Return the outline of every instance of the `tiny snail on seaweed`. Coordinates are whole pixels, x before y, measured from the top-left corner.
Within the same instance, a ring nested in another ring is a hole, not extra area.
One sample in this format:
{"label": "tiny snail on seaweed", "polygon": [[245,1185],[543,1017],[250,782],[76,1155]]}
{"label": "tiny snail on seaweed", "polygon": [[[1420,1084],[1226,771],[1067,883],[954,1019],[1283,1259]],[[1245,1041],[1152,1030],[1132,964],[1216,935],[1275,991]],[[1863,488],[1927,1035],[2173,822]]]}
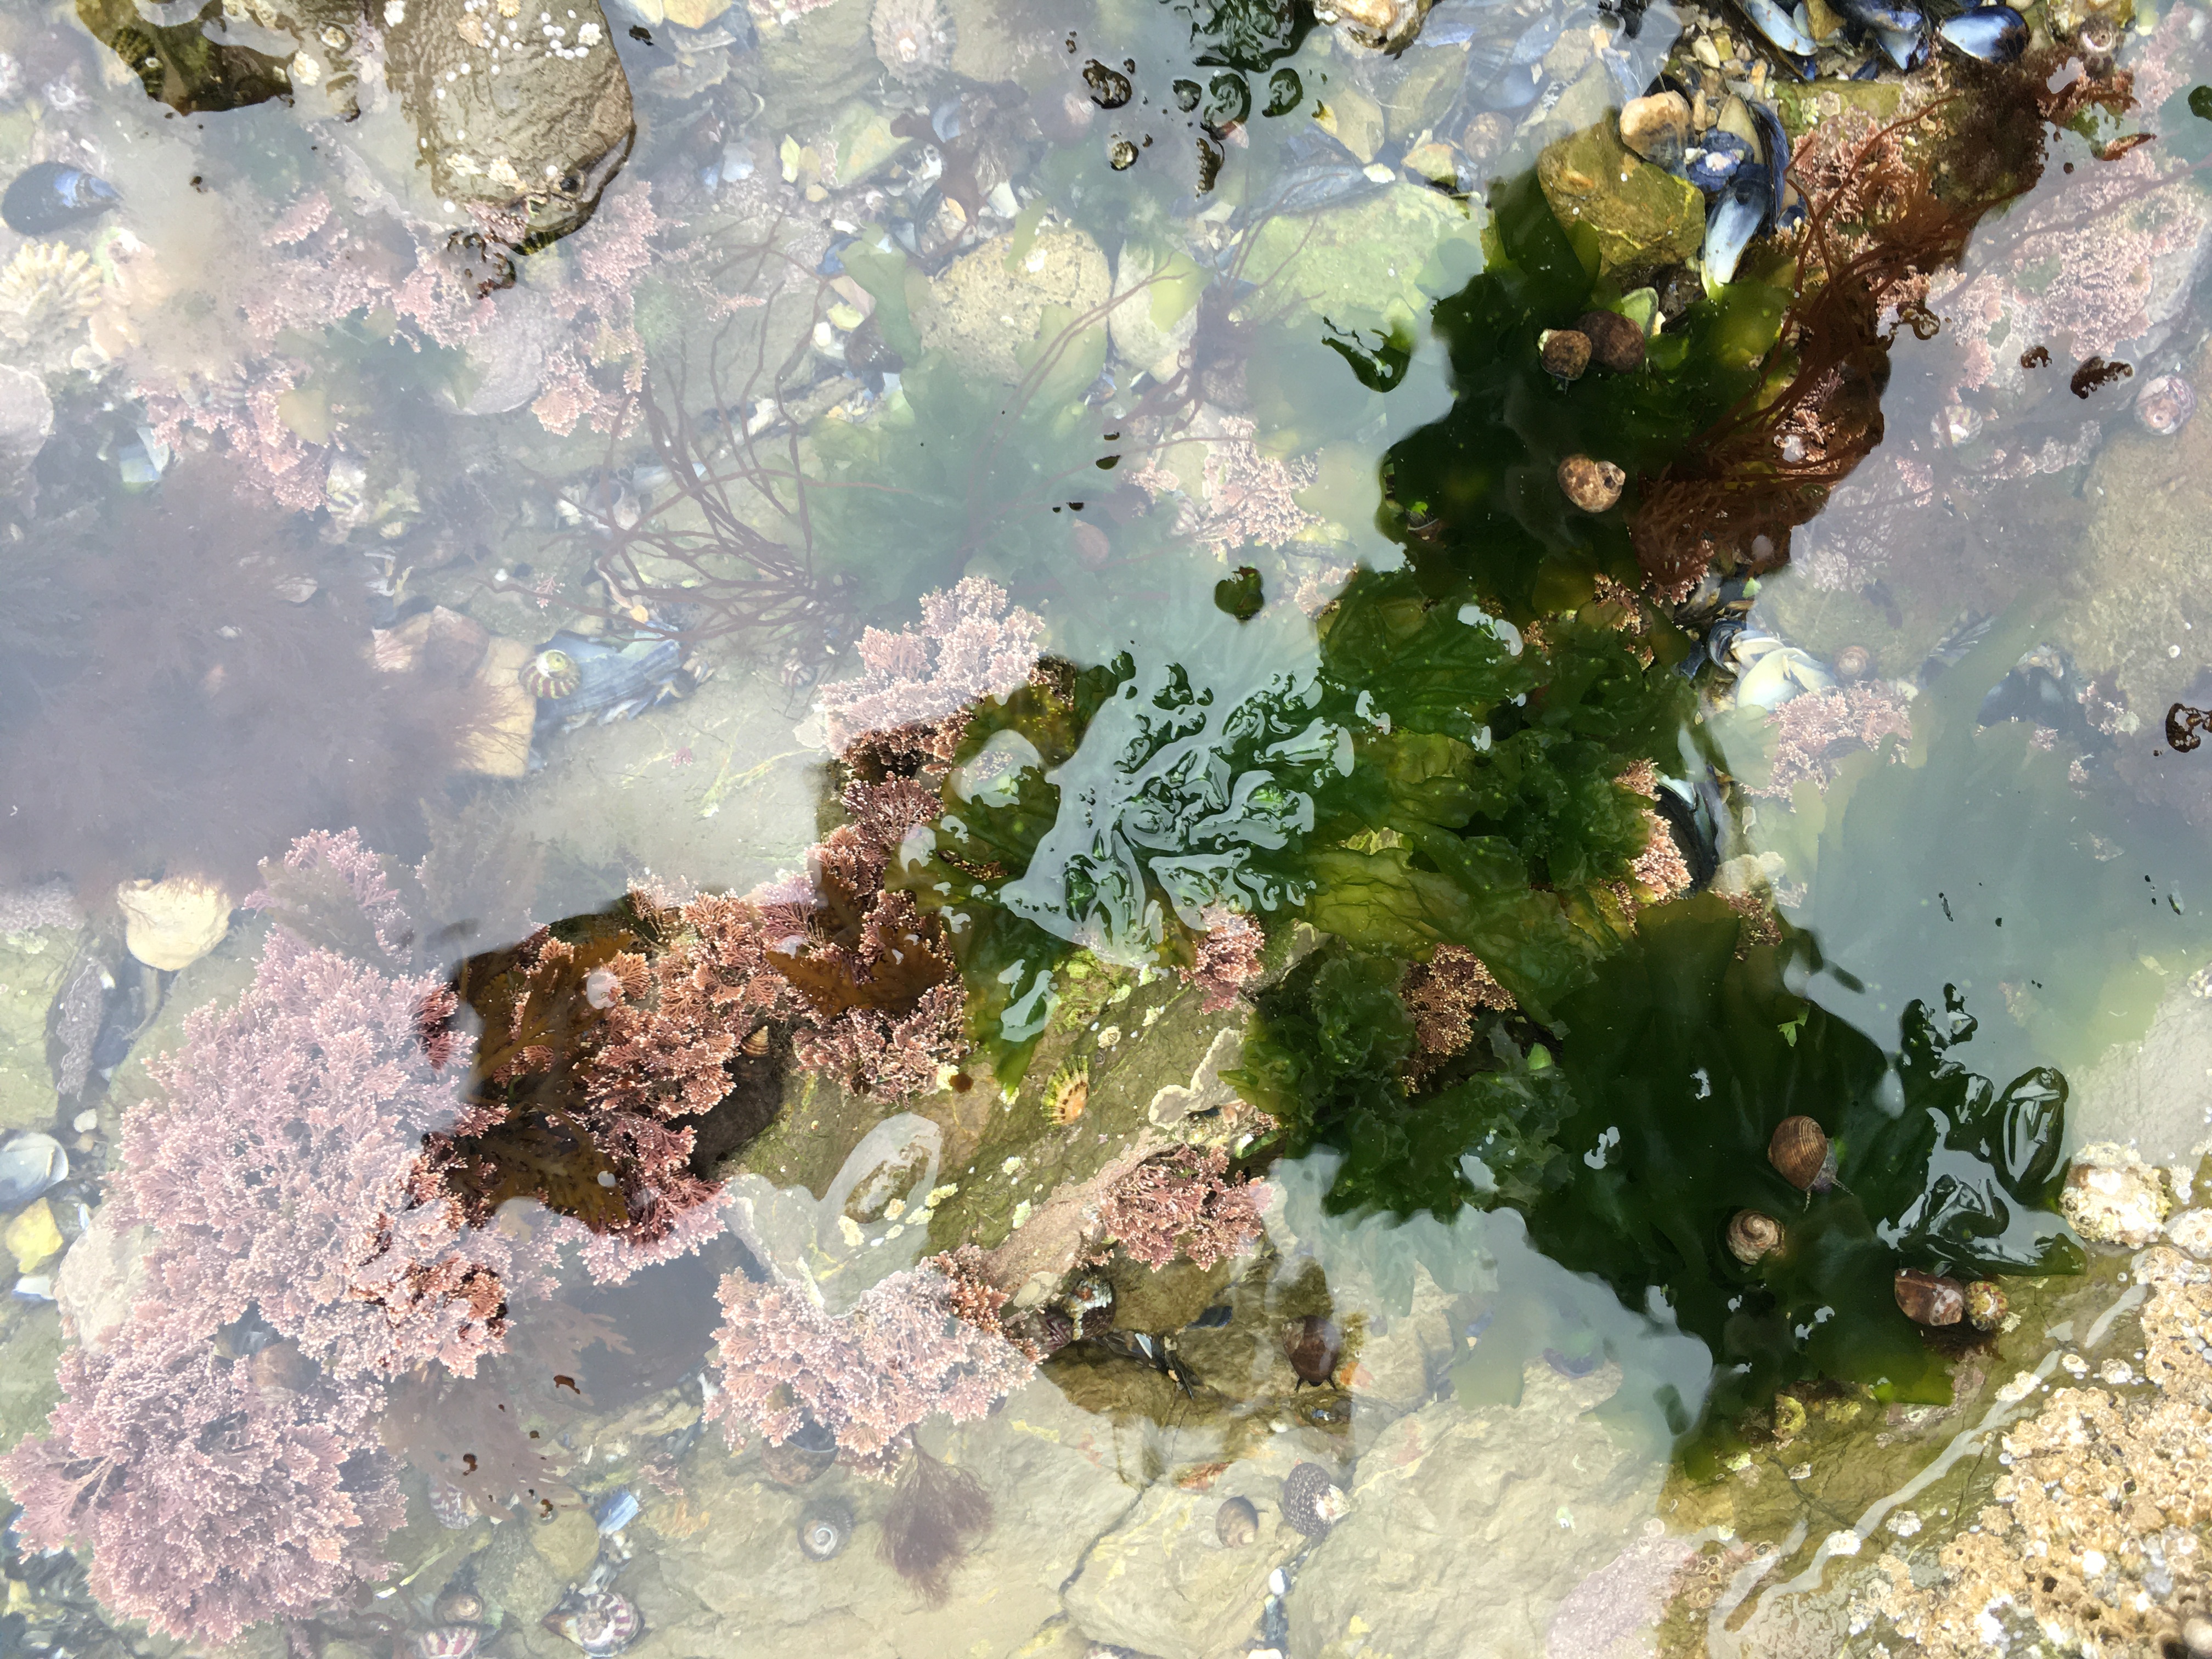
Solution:
{"label": "tiny snail on seaweed", "polygon": [[1835,1153],[1827,1134],[1814,1119],[1802,1115],[1785,1118],[1775,1129],[1767,1151],[1772,1166],[1802,1192],[1825,1192],[1834,1185],[1837,1167]]}
{"label": "tiny snail on seaweed", "polygon": [[1753,1265],[1782,1245],[1784,1232],[1780,1222],[1761,1212],[1748,1209],[1738,1212],[1729,1222],[1727,1231],[1727,1246],[1733,1257],[1747,1266]]}

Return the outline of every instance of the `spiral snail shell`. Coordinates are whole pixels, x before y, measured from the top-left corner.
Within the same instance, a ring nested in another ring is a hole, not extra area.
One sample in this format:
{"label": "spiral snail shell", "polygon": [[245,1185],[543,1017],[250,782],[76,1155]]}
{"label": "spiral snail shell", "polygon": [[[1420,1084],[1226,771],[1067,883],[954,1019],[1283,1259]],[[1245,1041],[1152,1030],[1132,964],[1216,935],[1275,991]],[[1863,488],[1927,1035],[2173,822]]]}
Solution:
{"label": "spiral snail shell", "polygon": [[810,1505],[799,1520],[797,1533],[799,1545],[803,1553],[812,1561],[827,1561],[839,1553],[849,1541],[854,1524],[852,1510],[842,1502],[832,1499]]}
{"label": "spiral snail shell", "polygon": [[473,1624],[481,1621],[484,1609],[482,1597],[471,1589],[456,1587],[448,1589],[437,1598],[434,1607],[434,1616],[441,1625]]}
{"label": "spiral snail shell", "polygon": [[1221,1544],[1227,1548],[1243,1548],[1253,1543],[1257,1537],[1258,1518],[1255,1506],[1246,1498],[1231,1498],[1222,1504],[1217,1514],[1217,1534]]}
{"label": "spiral snail shell", "polygon": [[535,697],[556,700],[572,695],[581,684],[583,672],[574,658],[562,650],[550,648],[539,651],[520,672],[520,683]]}
{"label": "spiral snail shell", "polygon": [[1782,1244],[1784,1231],[1778,1220],[1761,1212],[1747,1209],[1737,1212],[1729,1222],[1727,1231],[1727,1247],[1735,1260],[1747,1266],[1754,1264]]}
{"label": "spiral snail shell", "polygon": [[558,1610],[542,1621],[544,1627],[574,1643],[592,1659],[606,1659],[630,1646],[643,1632],[644,1623],[635,1605],[614,1591],[602,1590],[573,1601],[567,1611]]}
{"label": "spiral snail shell", "polygon": [[1797,1189],[1807,1192],[1825,1191],[1833,1185],[1836,1170],[1835,1155],[1827,1134],[1814,1119],[1802,1115],[1787,1117],[1775,1128],[1767,1152],[1773,1167]]}

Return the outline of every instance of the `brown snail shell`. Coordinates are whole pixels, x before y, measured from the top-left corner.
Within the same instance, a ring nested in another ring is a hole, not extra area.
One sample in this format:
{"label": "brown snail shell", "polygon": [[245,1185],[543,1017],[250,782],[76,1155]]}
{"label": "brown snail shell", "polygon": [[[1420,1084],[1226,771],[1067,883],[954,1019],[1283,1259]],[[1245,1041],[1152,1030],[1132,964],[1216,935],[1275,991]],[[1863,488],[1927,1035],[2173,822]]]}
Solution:
{"label": "brown snail shell", "polygon": [[1593,352],[1589,338],[1577,330],[1547,330],[1539,335],[1540,358],[1546,371],[1561,380],[1571,381],[1579,379],[1587,369]]}
{"label": "brown snail shell", "polygon": [[1220,1543],[1226,1548],[1241,1548],[1249,1546],[1256,1540],[1258,1526],[1257,1509],[1249,1500],[1243,1498],[1233,1498],[1224,1501],[1217,1513],[1217,1532]]}
{"label": "brown snail shell", "polygon": [[1928,1327],[1942,1327],[1958,1324],[1965,1318],[1966,1309],[1965,1288],[1957,1280],[1918,1270],[1900,1270],[1894,1279],[1894,1294],[1899,1307],[1916,1323]]}
{"label": "brown snail shell", "polygon": [[1784,1178],[1801,1191],[1825,1191],[1834,1183],[1835,1156],[1827,1134],[1813,1118],[1800,1115],[1785,1118],[1775,1129],[1767,1151],[1771,1164]]}
{"label": "brown snail shell", "polygon": [[1727,1246],[1731,1255],[1741,1262],[1749,1267],[1781,1246],[1784,1231],[1778,1220],[1759,1212],[1747,1209],[1737,1212],[1729,1222],[1727,1231]]}
{"label": "brown snail shell", "polygon": [[1325,1385],[1332,1380],[1342,1352],[1341,1332],[1334,1322],[1323,1316],[1311,1315],[1288,1322],[1283,1333],[1283,1349],[1301,1384]]}
{"label": "brown snail shell", "polygon": [[485,1607],[481,1595],[472,1589],[464,1587],[453,1587],[443,1591],[434,1605],[434,1617],[439,1625],[475,1624],[482,1620]]}
{"label": "brown snail shell", "polygon": [[1866,647],[1850,645],[1838,649],[1834,659],[1834,665],[1838,678],[1846,680],[1864,679],[1873,670],[1873,656]]}
{"label": "brown snail shell", "polygon": [[1614,463],[1576,453],[1561,461],[1557,474],[1561,489],[1573,506],[1593,514],[1608,510],[1619,501],[1627,480],[1625,471]]}
{"label": "brown snail shell", "polygon": [[1594,311],[1582,316],[1576,328],[1589,340],[1592,357],[1601,368],[1614,373],[1630,373],[1641,367],[1645,358],[1646,343],[1644,331],[1632,319],[1613,311]]}
{"label": "brown snail shell", "polygon": [[1975,1329],[1986,1333],[1996,1331],[2002,1327],[2008,1314],[2008,1301],[2002,1289],[1992,1281],[1977,1280],[1968,1284],[1964,1291],[1966,1316]]}
{"label": "brown snail shell", "polygon": [[809,1416],[785,1439],[778,1443],[763,1440],[759,1451],[763,1471],[774,1482],[787,1486],[805,1486],[821,1477],[834,1464],[838,1451],[834,1433]]}

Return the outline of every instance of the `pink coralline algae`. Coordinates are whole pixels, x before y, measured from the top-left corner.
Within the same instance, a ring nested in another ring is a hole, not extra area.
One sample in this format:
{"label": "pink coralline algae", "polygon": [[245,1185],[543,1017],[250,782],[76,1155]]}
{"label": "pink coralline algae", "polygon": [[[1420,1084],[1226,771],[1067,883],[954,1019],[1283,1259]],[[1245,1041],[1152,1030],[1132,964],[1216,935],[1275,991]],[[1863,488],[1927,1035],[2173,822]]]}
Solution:
{"label": "pink coralline algae", "polygon": [[283,399],[296,385],[301,371],[284,359],[270,359],[258,363],[252,374],[186,386],[145,380],[135,389],[146,410],[149,426],[160,441],[180,451],[196,447],[216,449],[236,463],[240,474],[289,510],[309,511],[324,504],[327,456],[321,447],[307,444],[286,423],[280,410]]}
{"label": "pink coralline algae", "polygon": [[734,1449],[751,1433],[779,1444],[811,1419],[830,1431],[845,1458],[865,1469],[884,1472],[896,1464],[914,1425],[938,1412],[960,1421],[978,1419],[1031,1376],[1034,1364],[999,1328],[996,1314],[1004,1298],[993,1291],[978,1297],[975,1280],[946,1271],[945,1257],[881,1279],[843,1316],[830,1316],[800,1287],[728,1275],[720,1288],[725,1322],[715,1333],[718,1387],[707,1408]]}
{"label": "pink coralline algae", "polygon": [[1881,578],[1893,555],[1900,548],[1916,545],[1916,538],[1905,533],[1906,525],[1923,521],[1936,496],[1936,476],[1928,463],[1885,451],[1877,453],[1836,488],[1825,511],[1797,532],[1792,550],[1791,568],[1817,589],[1845,592],[1861,591]]}
{"label": "pink coralline algae", "polygon": [[1262,1231],[1261,1215],[1268,1192],[1263,1183],[1229,1180],[1227,1154],[1218,1148],[1177,1150],[1146,1161],[1111,1187],[1097,1208],[1097,1225],[1132,1259],[1158,1270],[1182,1258],[1203,1269],[1245,1251],[1258,1241]]}
{"label": "pink coralline algae", "polygon": [[[272,929],[251,986],[234,1009],[199,1009],[186,1018],[185,1047],[154,1068],[164,1093],[125,1115],[115,1193],[125,1213],[154,1227],[158,1238],[149,1265],[165,1300],[203,1336],[250,1311],[339,1377],[392,1374],[432,1359],[469,1376],[479,1355],[504,1346],[507,1301],[538,1285],[543,1265],[499,1228],[472,1228],[417,1159],[425,1135],[450,1127],[464,1107],[454,1079],[438,1071],[458,1042],[443,1028],[452,997],[434,979],[389,974],[303,941],[283,926]],[[340,853],[358,852],[358,842],[333,838]]]}
{"label": "pink coralline algae", "polygon": [[1838,762],[1850,753],[1875,747],[1892,735],[1910,741],[1911,722],[1906,699],[1889,685],[1854,684],[1824,691],[1805,693],[1778,706],[1770,722],[1777,733],[1772,781],[1755,793],[1786,798],[1799,782],[1807,782],[1823,789],[1834,775]]}
{"label": "pink coralline algae", "polygon": [[1185,981],[1201,989],[1201,1012],[1222,1012],[1235,1006],[1242,988],[1261,972],[1260,957],[1266,942],[1264,933],[1249,915],[1219,904],[1206,906],[1200,915],[1206,931],[1197,939],[1195,963],[1182,971]]}
{"label": "pink coralline algae", "polygon": [[[1317,463],[1309,457],[1286,462],[1261,452],[1254,441],[1255,423],[1241,417],[1202,416],[1188,436],[1205,446],[1199,499],[1184,501],[1176,523],[1176,532],[1190,536],[1220,556],[1249,544],[1279,548],[1321,520],[1297,504],[1296,493],[1311,485],[1318,474]],[[1176,477],[1149,460],[1131,478],[1157,501],[1182,489]]]}
{"label": "pink coralline algae", "polygon": [[884,1098],[902,1098],[935,1088],[939,1069],[964,1052],[964,994],[938,920],[924,915],[908,894],[882,890],[885,872],[909,828],[936,815],[939,802],[935,790],[916,780],[894,780],[880,785],[854,782],[844,798],[854,821],[835,830],[810,854],[808,888],[762,906],[772,967],[797,990],[805,1011],[793,1037],[793,1057],[806,1069],[836,1078],[848,1089]]}
{"label": "pink coralline algae", "polygon": [[1978,236],[1968,274],[1932,289],[1929,302],[1961,345],[1956,384],[1962,387],[2021,388],[2035,371],[2022,367],[2021,354],[2035,344],[2045,345],[2055,362],[2128,356],[2163,338],[2180,313],[2212,249],[2212,210],[2185,163],[2148,144],[2076,175]]}
{"label": "pink coralline algae", "polygon": [[857,647],[865,671],[859,678],[822,687],[819,702],[832,747],[842,755],[866,734],[939,722],[984,696],[1005,696],[1026,682],[1038,660],[1042,618],[1020,607],[1010,607],[1007,592],[984,577],[969,575],[951,588],[922,596],[922,628],[892,633],[870,627]]}
{"label": "pink coralline algae", "polygon": [[1429,960],[1409,968],[1401,986],[1401,998],[1413,1018],[1420,1054],[1416,1071],[1426,1069],[1437,1060],[1461,1052],[1474,1038],[1476,1021],[1485,1013],[1515,1012],[1517,1004],[1476,955],[1456,945],[1439,945]]}
{"label": "pink coralline algae", "polygon": [[64,1400],[53,1412],[48,1435],[26,1439],[0,1462],[0,1474],[23,1510],[16,1526],[33,1548],[61,1548],[72,1540],[90,1549],[90,1588],[117,1614],[145,1619],[155,1632],[222,1644],[263,1620],[311,1614],[360,1582],[387,1576],[380,1546],[404,1517],[392,1460],[378,1446],[373,1423],[384,1401],[377,1385],[332,1381],[282,1342],[244,1359],[225,1357],[196,1329],[195,1310],[166,1310],[146,1304],[103,1351],[71,1350],[59,1367]]}
{"label": "pink coralline algae", "polygon": [[60,880],[52,881],[15,886],[0,885],[0,935],[44,927],[82,927],[85,919],[69,883]]}

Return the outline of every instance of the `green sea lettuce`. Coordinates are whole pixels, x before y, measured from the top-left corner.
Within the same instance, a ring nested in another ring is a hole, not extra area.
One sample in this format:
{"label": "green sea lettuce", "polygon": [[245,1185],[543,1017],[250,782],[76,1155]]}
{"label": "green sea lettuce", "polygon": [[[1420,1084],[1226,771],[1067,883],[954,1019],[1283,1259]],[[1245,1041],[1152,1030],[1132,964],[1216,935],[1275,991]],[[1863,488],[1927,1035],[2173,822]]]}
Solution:
{"label": "green sea lettuce", "polygon": [[[1559,1059],[1574,1103],[1552,1135],[1562,1155],[1548,1167],[1549,1189],[1525,1207],[1533,1241],[1564,1266],[1600,1275],[1633,1307],[1659,1294],[1684,1328],[1709,1342],[1720,1368],[1709,1411],[1721,1423],[1808,1376],[1865,1383],[1885,1400],[1948,1401],[1947,1362],[1897,1307],[1892,1281],[1906,1267],[1961,1275],[2079,1271],[2081,1251],[2055,1213],[2067,1085],[2057,1071],[2033,1067],[2002,1089],[1969,1071],[1954,1053],[1976,1030],[1954,991],[1940,1012],[1917,1001],[1904,1012],[1897,1054],[1792,988],[1818,961],[1805,936],[1745,948],[1737,913],[1709,894],[1646,911],[1632,943],[1602,963],[1590,988],[1569,1000]],[[1832,1188],[1801,1194],[1768,1161],[1768,1140],[1785,1116],[1812,1116],[1829,1135],[1838,1160]],[[1724,1242],[1730,1218],[1748,1208],[1782,1222],[1785,1243],[1753,1265],[1737,1261]]]}

